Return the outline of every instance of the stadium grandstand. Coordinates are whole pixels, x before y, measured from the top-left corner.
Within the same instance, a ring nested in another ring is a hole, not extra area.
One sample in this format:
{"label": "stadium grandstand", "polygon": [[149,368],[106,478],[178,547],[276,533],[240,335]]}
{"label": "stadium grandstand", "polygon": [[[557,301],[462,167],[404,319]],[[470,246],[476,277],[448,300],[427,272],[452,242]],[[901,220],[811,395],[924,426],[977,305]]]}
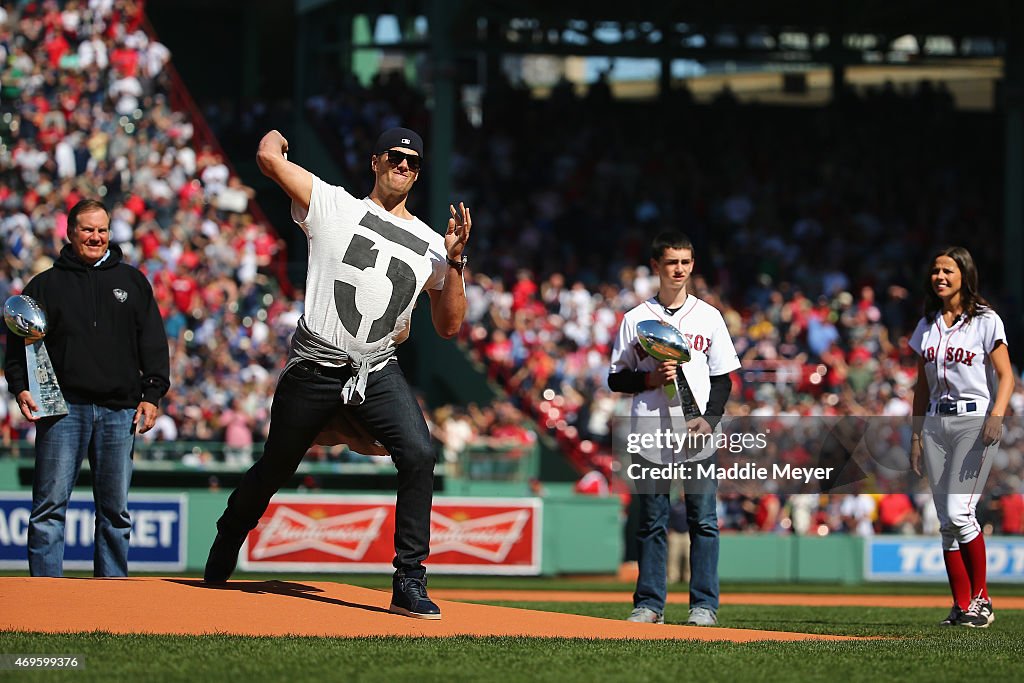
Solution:
{"label": "stadium grandstand", "polygon": [[[733,417],[907,417],[916,367],[907,339],[920,313],[924,262],[938,244],[967,242],[985,275],[986,293],[1020,339],[1024,173],[1024,64],[998,13],[941,11],[911,34],[880,3],[868,2],[858,15],[836,17],[805,1],[793,15],[760,16],[663,2],[648,16],[620,16],[619,2],[562,3],[526,17],[504,2],[485,15],[477,2],[265,2],[247,18],[229,2],[33,1],[0,3],[0,299],[19,293],[30,277],[50,267],[66,236],[68,209],[82,197],[101,197],[112,211],[111,238],[152,282],[171,343],[172,385],[156,427],[138,443],[136,484],[220,491],[260,455],[274,386],[302,308],[305,245],[288,219],[286,200],[254,170],[255,140],[270,127],[293,130],[294,152],[321,175],[358,193],[370,188],[367,162],[377,131],[399,124],[430,132],[425,173],[431,184],[411,210],[436,219],[453,197],[472,207],[475,222],[466,281],[469,310],[456,346],[441,350],[424,326],[403,351],[440,453],[438,473],[446,493],[500,491],[541,498],[559,486],[628,502],[612,430],[613,417],[629,413],[627,399],[607,389],[608,355],[623,313],[655,293],[658,281],[648,267],[650,237],[665,228],[680,228],[694,240],[697,264],[693,292],[722,311],[742,361],[728,409]],[[724,492],[718,505],[723,530],[815,535],[864,533],[839,496],[778,493],[753,489]],[[314,447],[293,486],[297,492],[387,488],[390,461],[339,448]],[[1024,431],[1017,424],[1004,441],[1003,459],[981,512],[994,533],[1024,533],[1018,509],[1024,490]],[[869,526],[875,533],[938,533],[927,486],[902,492],[875,495]],[[0,378],[0,459],[15,463],[12,478],[25,485],[34,435]],[[188,10],[201,4],[211,13],[199,37],[240,19],[243,30],[211,47],[213,55],[231,55],[222,70],[206,69],[189,42]],[[1024,415],[1024,385],[1011,399],[1014,415]],[[622,66],[637,57],[657,66],[651,72]],[[449,39],[470,30],[465,46]],[[1010,348],[1019,375],[1020,347]]]}

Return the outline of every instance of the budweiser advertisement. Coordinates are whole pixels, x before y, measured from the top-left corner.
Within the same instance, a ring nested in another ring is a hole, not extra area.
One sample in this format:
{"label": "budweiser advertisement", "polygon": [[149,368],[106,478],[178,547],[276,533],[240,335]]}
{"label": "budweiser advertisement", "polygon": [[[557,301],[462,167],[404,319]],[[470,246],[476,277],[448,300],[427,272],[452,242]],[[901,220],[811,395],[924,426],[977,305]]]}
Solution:
{"label": "budweiser advertisement", "polygon": [[[386,496],[276,496],[254,530],[250,533],[240,554],[239,568],[250,571],[351,572],[380,572],[393,570],[395,517],[395,498]],[[542,504],[538,498],[467,498],[443,497],[434,499],[431,521],[431,553],[425,565],[433,572],[475,574],[535,575],[541,572]]]}

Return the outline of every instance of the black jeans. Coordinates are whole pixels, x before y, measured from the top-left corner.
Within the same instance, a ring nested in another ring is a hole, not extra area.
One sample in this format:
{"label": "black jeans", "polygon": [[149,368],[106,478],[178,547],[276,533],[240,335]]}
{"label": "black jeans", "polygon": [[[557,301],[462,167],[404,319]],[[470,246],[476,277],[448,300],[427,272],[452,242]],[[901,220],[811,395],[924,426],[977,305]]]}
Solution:
{"label": "black jeans", "polygon": [[[392,360],[382,370],[370,373],[364,403],[346,407],[389,452],[397,468],[397,493],[394,567],[405,570],[420,570],[429,553],[430,519],[433,489],[433,473],[436,457],[422,412],[397,362]],[[340,392],[350,373],[349,368],[327,368],[308,361],[303,361],[290,369],[279,381],[272,406],[270,429],[263,455],[247,472],[238,488],[230,496],[226,510],[218,522],[218,530],[229,535],[243,535],[256,526],[273,496],[292,476],[316,437],[341,406]]]}

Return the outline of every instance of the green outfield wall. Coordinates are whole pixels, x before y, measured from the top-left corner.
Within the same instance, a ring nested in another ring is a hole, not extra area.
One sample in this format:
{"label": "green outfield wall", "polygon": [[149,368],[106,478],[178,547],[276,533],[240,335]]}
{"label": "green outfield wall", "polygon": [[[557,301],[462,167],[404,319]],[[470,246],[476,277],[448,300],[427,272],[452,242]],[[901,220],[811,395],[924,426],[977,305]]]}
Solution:
{"label": "green outfield wall", "polygon": [[862,538],[845,535],[838,535],[823,537],[768,534],[722,534],[719,563],[721,581],[798,583],[805,582],[856,584],[864,580],[863,560],[864,554],[864,542]]}

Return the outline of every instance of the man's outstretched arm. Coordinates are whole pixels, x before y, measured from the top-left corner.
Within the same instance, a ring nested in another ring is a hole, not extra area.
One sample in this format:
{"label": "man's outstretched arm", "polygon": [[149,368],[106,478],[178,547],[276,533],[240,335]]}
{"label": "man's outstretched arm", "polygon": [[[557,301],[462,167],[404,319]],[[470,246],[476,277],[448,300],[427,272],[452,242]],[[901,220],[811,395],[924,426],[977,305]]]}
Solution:
{"label": "man's outstretched arm", "polygon": [[272,130],[265,135],[260,142],[257,154],[257,163],[262,173],[279,185],[289,196],[292,200],[302,206],[304,210],[308,210],[311,198],[312,188],[312,174],[300,166],[289,161],[286,157],[288,149],[288,142],[278,130]]}

